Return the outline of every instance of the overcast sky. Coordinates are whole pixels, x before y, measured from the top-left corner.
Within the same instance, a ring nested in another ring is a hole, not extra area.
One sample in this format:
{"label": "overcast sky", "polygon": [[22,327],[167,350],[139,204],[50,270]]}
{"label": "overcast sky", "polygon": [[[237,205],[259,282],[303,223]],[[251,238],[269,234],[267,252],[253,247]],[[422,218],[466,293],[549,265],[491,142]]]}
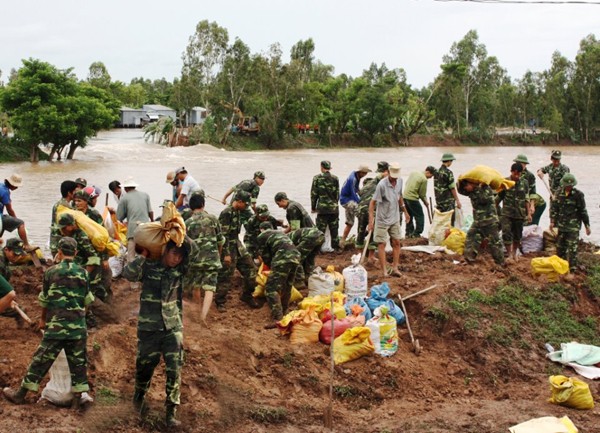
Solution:
{"label": "overcast sky", "polygon": [[180,74],[182,53],[199,20],[209,19],[228,29],[231,42],[237,36],[248,45],[253,53],[266,52],[272,43],[280,43],[287,60],[292,46],[301,39],[313,38],[316,46],[315,58],[335,67],[335,74],[360,75],[372,62],[406,70],[409,83],[416,87],[427,85],[439,73],[443,55],[471,29],[475,29],[490,55],[494,55],[512,78],[520,78],[527,70],[540,71],[548,68],[552,54],[556,49],[570,60],[574,60],[581,39],[591,33],[600,38],[600,5],[543,5],[489,4],[424,0],[305,0],[301,2],[289,0],[220,1],[184,0],[95,0],[5,0],[0,11],[0,68],[4,81],[10,70],[21,66],[21,59],[38,58],[62,69],[72,67],[79,78],[85,79],[91,62],[103,61],[113,79],[128,82],[135,77],[172,79]]}

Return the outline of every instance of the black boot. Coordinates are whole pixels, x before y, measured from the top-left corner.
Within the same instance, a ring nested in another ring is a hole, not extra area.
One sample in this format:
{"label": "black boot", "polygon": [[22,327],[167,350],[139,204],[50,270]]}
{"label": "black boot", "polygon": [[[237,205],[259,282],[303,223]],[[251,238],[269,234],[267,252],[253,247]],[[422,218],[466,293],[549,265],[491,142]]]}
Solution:
{"label": "black boot", "polygon": [[134,410],[142,417],[147,414],[148,410],[147,404],[145,402],[145,393],[137,390],[134,392],[133,401]]}
{"label": "black boot", "polygon": [[252,293],[245,292],[247,293],[243,293],[240,297],[240,300],[245,303],[249,306],[254,309],[260,308],[260,307],[256,300],[252,295]]}
{"label": "black boot", "polygon": [[166,424],[168,428],[176,428],[181,426],[181,421],[180,421],[176,419],[176,415],[177,405],[174,405],[170,404],[166,406]]}
{"label": "black boot", "polygon": [[25,397],[28,391],[29,390],[21,386],[17,391],[7,387],[3,389],[3,393],[6,398],[10,401],[15,404],[21,404],[25,403]]}

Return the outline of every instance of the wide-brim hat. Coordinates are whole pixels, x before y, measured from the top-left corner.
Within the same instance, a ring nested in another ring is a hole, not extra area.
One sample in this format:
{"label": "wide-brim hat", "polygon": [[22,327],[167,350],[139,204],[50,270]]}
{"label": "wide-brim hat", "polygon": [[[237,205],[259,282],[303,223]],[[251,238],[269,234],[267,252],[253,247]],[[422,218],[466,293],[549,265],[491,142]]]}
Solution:
{"label": "wide-brim hat", "polygon": [[451,153],[444,153],[442,156],[441,161],[443,162],[452,161],[456,160],[455,156]]}
{"label": "wide-brim hat", "polygon": [[174,171],[170,171],[172,172],[168,172],[166,176],[166,183],[172,183],[175,179],[176,174],[175,173]]}
{"label": "wide-brim hat", "polygon": [[22,184],[22,177],[18,174],[14,173],[7,179],[6,179],[10,184],[11,185],[15,187],[20,187]]}
{"label": "wide-brim hat", "polygon": [[389,177],[394,178],[398,178],[400,175],[400,170],[401,170],[400,166],[398,162],[391,162],[389,166]]}
{"label": "wide-brim hat", "polygon": [[139,186],[133,179],[134,178],[130,177],[123,182],[122,187],[125,188],[135,188]]}
{"label": "wide-brim hat", "polygon": [[524,154],[520,154],[512,161],[517,162],[523,163],[525,164],[529,164],[529,162],[527,156]]}
{"label": "wide-brim hat", "polygon": [[560,160],[562,157],[562,152],[559,150],[553,150],[551,154],[551,158],[553,159]]}
{"label": "wide-brim hat", "polygon": [[361,164],[356,171],[359,172],[366,172],[364,173],[372,172],[372,170],[365,164]]}

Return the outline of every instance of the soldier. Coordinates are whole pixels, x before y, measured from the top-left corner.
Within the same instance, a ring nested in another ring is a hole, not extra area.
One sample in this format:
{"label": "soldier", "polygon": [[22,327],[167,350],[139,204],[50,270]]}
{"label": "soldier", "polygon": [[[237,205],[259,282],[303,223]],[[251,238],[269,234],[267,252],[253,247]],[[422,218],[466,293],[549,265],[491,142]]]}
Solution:
{"label": "soldier", "polygon": [[436,171],[434,167],[428,166],[424,172],[412,172],[409,176],[405,185],[403,195],[404,201],[408,212],[410,216],[410,220],[406,223],[406,237],[412,237],[416,238],[420,237],[423,231],[425,219],[422,207],[419,201],[420,199],[428,210],[429,204],[427,198],[427,181],[434,175]]}
{"label": "soldier", "polygon": [[288,226],[283,232],[288,233],[293,230],[303,227],[312,227],[315,225],[313,221],[302,205],[295,201],[289,199],[285,192],[279,192],[275,195],[274,200],[278,207],[286,210],[286,218],[288,222]]}
{"label": "soldier", "polygon": [[[457,194],[456,185],[453,172],[449,168],[455,159],[456,159],[452,153],[444,153],[441,159],[442,164],[435,174],[434,179],[434,188],[436,203],[436,208],[441,212],[447,212],[456,208],[461,209],[462,207],[461,203]],[[455,217],[453,213],[452,220],[453,225]]]}
{"label": "soldier", "polygon": [[200,303],[200,290],[204,290],[204,300],[201,315],[201,320],[204,324],[217,287],[218,274],[222,266],[220,259],[221,253],[225,239],[221,231],[221,227],[217,217],[208,213],[204,210],[205,204],[205,198],[198,194],[192,194],[190,201],[190,207],[193,211],[192,217],[185,221],[188,236],[193,240],[196,246],[196,251],[190,262],[190,268],[185,280],[184,286],[186,290],[191,287],[192,295],[195,302]]}
{"label": "soldier", "polygon": [[532,209],[530,211],[532,218],[530,224],[538,225],[541,217],[546,207],[546,203],[542,196],[538,195],[536,189],[536,178],[534,174],[526,168],[529,163],[527,156],[523,154],[519,154],[513,161],[521,164],[523,168],[521,175],[521,178],[527,180],[529,187],[528,196],[529,200],[529,204]]}
{"label": "soldier", "polygon": [[459,187],[462,193],[469,196],[472,205],[473,213],[473,222],[466,236],[465,247],[463,255],[467,263],[473,263],[477,256],[482,243],[484,239],[488,239],[488,245],[494,260],[497,265],[504,266],[504,256],[501,239],[499,233],[499,221],[494,201],[494,194],[491,188],[487,184],[462,181]]}
{"label": "soldier", "polygon": [[18,328],[22,328],[24,321],[20,314],[10,306],[16,298],[16,293],[9,282],[11,275],[10,265],[20,261],[25,257],[30,256],[24,250],[22,240],[15,238],[7,239],[5,247],[0,252],[0,315],[14,318]]}
{"label": "soldier", "polygon": [[547,172],[549,178],[550,198],[550,212],[553,212],[552,208],[554,199],[555,199],[561,187],[560,182],[564,175],[570,172],[569,167],[561,163],[562,153],[560,150],[553,150],[551,153],[551,164],[538,169],[537,174],[544,181],[544,176]]}
{"label": "soldier", "polygon": [[511,189],[503,189],[496,197],[495,202],[497,207],[502,201],[502,208],[500,214],[500,220],[502,232],[502,238],[509,257],[517,261],[517,251],[521,243],[524,221],[530,222],[532,217],[531,214],[531,207],[528,198],[529,185],[527,179],[522,176],[523,167],[520,162],[514,162],[511,167],[511,175],[507,179],[511,180],[516,183]]}
{"label": "soldier", "polygon": [[[388,175],[389,171],[389,164],[383,160],[377,163],[377,169],[376,176],[365,180],[362,188],[359,192],[360,200],[357,209],[357,216],[358,224],[356,246],[358,248],[363,248],[368,231],[369,213],[369,205],[375,191],[377,185],[382,179]],[[370,236],[369,245],[369,261],[375,261],[374,254],[376,248],[373,242],[372,236]]]}
{"label": "soldier", "polygon": [[177,427],[182,423],[176,419],[176,411],[180,401],[181,370],[183,362],[182,286],[184,277],[187,271],[192,248],[192,241],[188,237],[179,248],[172,239],[167,243],[162,257],[158,260],[149,260],[149,250],[139,246],[140,254],[124,268],[123,276],[131,281],[141,281],[140,306],[137,331],[138,337],[138,344],[136,360],[135,387],[133,399],[134,407],[143,417],[147,411],[145,397],[150,385],[154,371],[162,355],[165,365],[166,385],[166,422],[168,427]]}
{"label": "soldier", "polygon": [[256,212],[256,204],[258,196],[260,192],[260,188],[263,184],[265,180],[265,175],[263,171],[256,171],[254,174],[253,179],[244,180],[240,182],[235,186],[230,188],[225,194],[222,200],[222,204],[225,205],[228,197],[234,192],[245,191],[251,195],[251,204],[252,212],[248,208],[243,214],[243,219],[242,223],[245,224],[253,215],[252,211]]}
{"label": "soldier", "polygon": [[584,193],[579,190],[574,188],[577,184],[575,176],[567,172],[563,177],[560,183],[560,188],[555,197],[554,204],[551,208],[551,216],[550,227],[551,231],[555,226],[558,230],[557,245],[557,255],[562,258],[568,261],[571,269],[575,269],[577,265],[577,257],[579,233],[583,222],[587,236],[591,234],[590,222],[586,207]]}
{"label": "soldier", "polygon": [[265,288],[265,295],[271,310],[271,317],[274,320],[265,326],[266,329],[274,328],[277,321],[281,320],[284,314],[286,314],[291,294],[291,289],[293,284],[296,279],[296,273],[300,266],[301,255],[288,236],[282,232],[277,230],[273,230],[269,222],[265,222],[261,224],[261,233],[258,237],[259,253],[263,260],[271,269],[267,281]]}
{"label": "soldier", "polygon": [[59,250],[57,259],[59,263],[51,267],[44,274],[42,291],[39,296],[39,301],[42,308],[42,314],[39,324],[40,329],[45,329],[44,335],[19,389],[4,388],[3,392],[7,399],[16,404],[23,404],[28,391],[37,392],[40,383],[54,362],[60,351],[64,349],[71,374],[72,390],[74,394],[72,407],[79,408],[81,393],[89,390],[87,378],[87,361],[86,348],[87,332],[85,314],[85,309],[94,299],[89,287],[89,282],[86,270],[77,264],[74,259],[78,243],[70,237],[63,237],[58,243]]}
{"label": "soldier", "polygon": [[372,171],[367,165],[361,164],[356,171],[352,171],[342,186],[340,193],[340,203],[345,210],[345,226],[340,245],[343,250],[347,238],[354,224],[356,216],[358,204],[360,200],[358,193],[360,189],[360,180]]}
{"label": "soldier", "polygon": [[87,180],[83,178],[80,177],[75,179],[76,186],[76,190],[81,190],[87,186]]}
{"label": "soldier", "polygon": [[316,220],[316,226],[324,235],[329,227],[331,239],[331,245],[334,250],[339,250],[339,211],[338,207],[339,195],[339,181],[337,176],[331,174],[331,161],[323,160],[320,164],[321,173],[313,177],[311,189],[311,213],[317,213]]}
{"label": "soldier", "polygon": [[228,293],[230,289],[232,277],[236,267],[241,274],[244,281],[243,286],[243,291],[240,299],[252,308],[257,308],[259,307],[255,299],[252,295],[255,287],[256,271],[256,267],[251,256],[246,250],[244,246],[239,239],[239,234],[242,226],[241,217],[241,213],[250,206],[251,201],[251,197],[249,193],[245,191],[239,191],[234,195],[232,203],[227,206],[220,214],[219,219],[225,240],[222,250],[221,259],[223,266],[219,272],[216,297],[215,301],[219,312],[224,312]]}
{"label": "soldier", "polygon": [[325,240],[325,236],[322,231],[315,227],[299,228],[289,234],[290,238],[300,253],[301,257],[301,263],[304,271],[304,275],[307,277],[311,274],[315,266],[315,258]]}
{"label": "soldier", "polygon": [[90,206],[91,196],[85,189],[92,187],[87,187],[83,189],[76,191],[73,197],[73,201],[76,209],[83,213],[92,220],[97,223],[101,225],[103,224],[103,218],[97,210]]}
{"label": "soldier", "polygon": [[266,204],[261,204],[256,207],[256,214],[251,217],[245,225],[244,243],[248,252],[250,253],[253,258],[257,258],[258,256],[256,239],[260,233],[260,224],[263,222],[270,222],[274,228],[280,227],[287,227],[282,220],[279,220],[272,216]]}

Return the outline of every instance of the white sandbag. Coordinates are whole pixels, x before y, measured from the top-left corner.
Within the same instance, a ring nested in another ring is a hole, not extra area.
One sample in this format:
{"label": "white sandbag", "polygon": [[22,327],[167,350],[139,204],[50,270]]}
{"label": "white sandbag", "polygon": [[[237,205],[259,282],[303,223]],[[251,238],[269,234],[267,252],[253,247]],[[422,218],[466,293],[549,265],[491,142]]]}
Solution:
{"label": "white sandbag", "polygon": [[351,257],[352,265],[344,269],[342,273],[344,278],[345,292],[348,298],[349,299],[357,297],[363,298],[367,296],[368,284],[368,274],[365,268],[360,264],[361,254],[356,254]]}
{"label": "white sandbag", "polygon": [[[70,406],[73,398],[73,394],[71,391],[71,376],[66,356],[65,351],[61,350],[49,371],[50,375],[50,379],[46,386],[41,393],[41,399],[45,399],[58,406]],[[80,402],[83,404],[94,401],[93,400],[86,391],[81,396]]]}
{"label": "white sandbag", "polygon": [[311,297],[319,295],[328,295],[335,290],[335,278],[333,274],[323,271],[320,267],[316,267],[311,274],[308,279],[308,296]]}
{"label": "white sandbag", "polygon": [[524,254],[532,252],[539,252],[543,250],[544,242],[544,230],[540,226],[536,225],[531,225],[523,227],[521,246]]}
{"label": "white sandbag", "polygon": [[434,213],[433,220],[430,227],[428,235],[429,245],[441,245],[445,238],[446,230],[451,227],[452,216],[455,210],[451,210],[446,212],[441,212],[434,208]]}
{"label": "white sandbag", "polygon": [[112,278],[116,278],[120,276],[122,272],[125,265],[126,259],[126,255],[127,249],[121,245],[119,251],[119,255],[108,258],[108,263],[112,274]]}

